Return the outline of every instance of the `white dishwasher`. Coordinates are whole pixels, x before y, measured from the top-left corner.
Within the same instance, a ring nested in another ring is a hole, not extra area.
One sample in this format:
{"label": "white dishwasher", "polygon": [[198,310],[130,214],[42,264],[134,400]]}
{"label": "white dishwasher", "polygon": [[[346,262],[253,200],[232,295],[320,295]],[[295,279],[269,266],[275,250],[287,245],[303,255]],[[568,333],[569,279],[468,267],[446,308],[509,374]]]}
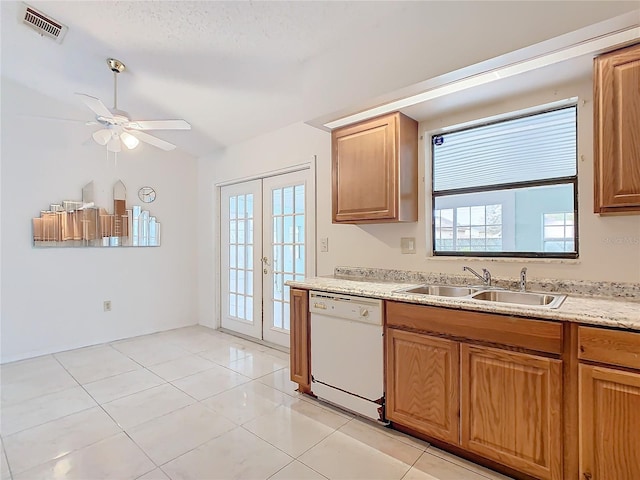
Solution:
{"label": "white dishwasher", "polygon": [[382,301],[374,299],[338,294],[311,291],[309,299],[309,306],[311,317],[311,366],[312,382],[311,389],[317,397],[374,420],[384,420],[384,387]]}

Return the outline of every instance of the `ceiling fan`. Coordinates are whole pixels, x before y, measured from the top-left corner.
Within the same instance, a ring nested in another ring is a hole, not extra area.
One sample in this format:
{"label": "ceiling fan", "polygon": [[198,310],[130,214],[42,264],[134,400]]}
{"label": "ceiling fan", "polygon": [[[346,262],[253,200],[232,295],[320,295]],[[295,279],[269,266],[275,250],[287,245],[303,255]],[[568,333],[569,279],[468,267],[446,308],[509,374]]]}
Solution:
{"label": "ceiling fan", "polygon": [[128,113],[117,108],[117,75],[125,70],[125,65],[117,59],[108,58],[107,63],[114,75],[114,105],[112,109],[108,109],[100,99],[86,94],[76,93],[87,107],[96,114],[96,122],[104,127],[92,134],[94,140],[101,145],[106,145],[108,152],[120,152],[123,144],[127,149],[133,149],[142,141],[149,144],[167,151],[175,149],[175,145],[152,135],[143,132],[147,130],[191,130],[191,125],[184,120],[179,119],[173,120],[131,120]]}

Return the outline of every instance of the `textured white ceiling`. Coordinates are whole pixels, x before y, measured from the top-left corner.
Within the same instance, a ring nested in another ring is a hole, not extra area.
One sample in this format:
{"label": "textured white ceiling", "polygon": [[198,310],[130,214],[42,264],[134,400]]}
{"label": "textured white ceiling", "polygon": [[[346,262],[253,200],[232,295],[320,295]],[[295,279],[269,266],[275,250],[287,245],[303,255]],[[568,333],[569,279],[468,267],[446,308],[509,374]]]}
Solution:
{"label": "textured white ceiling", "polygon": [[[469,1],[413,2],[393,1],[203,2],[141,1],[34,1],[28,3],[70,27],[62,45],[41,37],[18,22],[18,2],[0,1],[2,53],[0,66],[2,75],[47,95],[71,104],[79,103],[73,92],[81,92],[101,98],[108,107],[112,105],[112,76],[105,63],[106,57],[115,57],[127,64],[128,70],[119,77],[119,106],[137,119],[184,118],[194,126],[191,132],[158,132],[158,136],[175,143],[182,149],[197,156],[295,122],[311,119],[360,104],[388,92],[569,32],[638,8],[639,1],[599,1]],[[79,118],[91,119],[89,111],[85,116],[79,106]]]}

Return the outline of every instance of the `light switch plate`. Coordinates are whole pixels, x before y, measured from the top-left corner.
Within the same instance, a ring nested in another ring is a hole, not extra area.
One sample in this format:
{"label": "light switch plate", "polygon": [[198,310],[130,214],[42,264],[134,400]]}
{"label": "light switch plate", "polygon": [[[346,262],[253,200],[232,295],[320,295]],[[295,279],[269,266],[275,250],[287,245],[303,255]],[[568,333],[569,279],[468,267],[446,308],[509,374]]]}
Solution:
{"label": "light switch plate", "polygon": [[404,254],[415,254],[416,252],[415,241],[415,237],[402,237],[401,240],[401,253]]}
{"label": "light switch plate", "polygon": [[323,237],[321,238],[320,239],[320,252],[328,252],[328,237]]}

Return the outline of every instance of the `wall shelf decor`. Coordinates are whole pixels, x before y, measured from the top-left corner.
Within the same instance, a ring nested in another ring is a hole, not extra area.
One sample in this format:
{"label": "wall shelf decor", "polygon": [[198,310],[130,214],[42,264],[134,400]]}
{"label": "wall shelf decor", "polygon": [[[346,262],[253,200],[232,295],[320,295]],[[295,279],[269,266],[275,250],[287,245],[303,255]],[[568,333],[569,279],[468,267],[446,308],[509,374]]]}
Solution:
{"label": "wall shelf decor", "polygon": [[107,209],[95,205],[93,181],[82,187],[82,201],[67,200],[57,204],[51,204],[48,210],[41,210],[40,217],[32,218],[34,247],[151,247],[160,246],[160,224],[154,216],[137,204],[128,209],[126,203],[126,187],[122,181],[117,181],[113,188],[113,213],[108,213]]}

